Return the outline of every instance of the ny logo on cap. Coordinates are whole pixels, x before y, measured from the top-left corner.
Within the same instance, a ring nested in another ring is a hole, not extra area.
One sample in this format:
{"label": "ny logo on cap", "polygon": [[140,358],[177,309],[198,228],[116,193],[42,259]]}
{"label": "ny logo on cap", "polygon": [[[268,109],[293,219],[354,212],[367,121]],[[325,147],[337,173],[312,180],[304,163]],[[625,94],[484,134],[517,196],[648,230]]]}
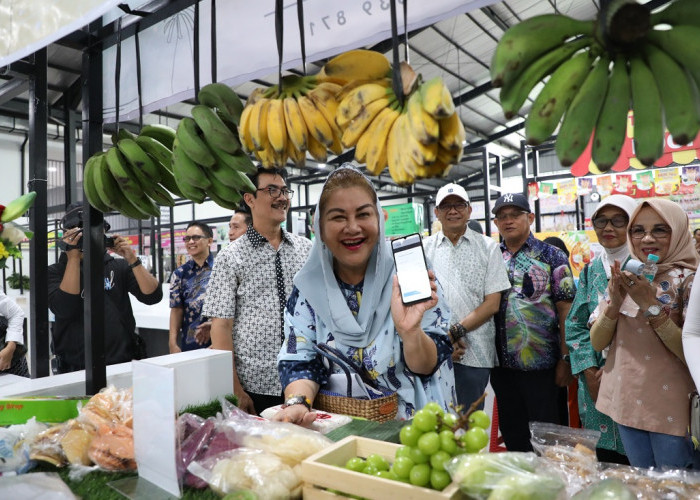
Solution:
{"label": "ny logo on cap", "polygon": [[450,193],[454,192],[453,191],[453,188],[449,188],[448,191]]}
{"label": "ny logo on cap", "polygon": [[513,203],[513,195],[511,194],[507,194],[503,196],[503,202]]}

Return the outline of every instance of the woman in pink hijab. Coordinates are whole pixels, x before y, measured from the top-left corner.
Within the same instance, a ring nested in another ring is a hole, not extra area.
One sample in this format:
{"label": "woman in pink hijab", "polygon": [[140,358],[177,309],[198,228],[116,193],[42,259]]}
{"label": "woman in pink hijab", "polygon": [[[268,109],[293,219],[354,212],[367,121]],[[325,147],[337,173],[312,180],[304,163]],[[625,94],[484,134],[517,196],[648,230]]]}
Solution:
{"label": "woman in pink hijab", "polygon": [[691,466],[693,459],[692,443],[687,432],[689,420],[688,397],[694,386],[683,352],[681,333],[693,279],[699,259],[690,234],[687,214],[677,203],[661,199],[651,199],[640,204],[632,215],[628,229],[628,243],[632,258],[645,262],[650,253],[659,256],[658,270],[651,284],[645,277],[622,271],[620,261],[614,263],[606,296],[599,306],[597,317],[591,329],[591,341],[594,349],[600,351],[610,347],[603,373],[596,408],[611,417],[618,425],[625,451],[632,466],[685,468]]}

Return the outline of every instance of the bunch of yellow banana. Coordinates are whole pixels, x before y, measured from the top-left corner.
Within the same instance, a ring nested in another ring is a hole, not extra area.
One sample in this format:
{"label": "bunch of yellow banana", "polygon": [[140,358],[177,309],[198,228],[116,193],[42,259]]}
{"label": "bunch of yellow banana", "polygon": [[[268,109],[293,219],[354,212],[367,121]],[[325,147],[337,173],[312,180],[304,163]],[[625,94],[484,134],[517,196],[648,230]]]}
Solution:
{"label": "bunch of yellow banana", "polygon": [[674,141],[681,145],[693,141],[700,130],[700,5],[697,0],[677,0],[661,11],[650,13],[646,7],[631,0],[620,0],[611,3],[604,19],[580,21],[556,14],[538,16],[524,21],[508,30],[499,42],[491,64],[492,84],[501,87],[500,100],[506,117],[510,118],[518,112],[535,86],[549,76],[528,113],[525,126],[526,139],[530,145],[537,145],[549,139],[561,122],[555,146],[561,165],[572,165],[592,141],[592,160],[601,171],[608,171],[618,160],[625,140],[628,110],[632,110],[634,117],[633,133],[636,158],[649,167],[663,154],[665,125]]}
{"label": "bunch of yellow banana", "polygon": [[339,130],[333,119],[337,105],[336,96],[341,87],[335,82],[319,82],[316,77],[285,76],[280,85],[275,85],[264,91],[260,90],[251,94],[241,116],[240,141],[245,151],[254,155],[261,163],[264,168],[283,168],[289,158],[298,166],[304,166],[307,152],[319,162],[326,162],[328,149],[337,155],[342,152]]}
{"label": "bunch of yellow banana", "polygon": [[244,192],[253,192],[255,187],[246,174],[250,174],[256,171],[254,164],[242,149],[238,136],[238,126],[243,108],[243,104],[231,88],[221,83],[211,83],[201,88],[198,97],[199,103],[192,108],[190,117],[183,118],[179,123],[172,147],[171,163],[174,181],[182,196],[200,204],[208,197],[224,208],[235,210],[241,201]]}
{"label": "bunch of yellow banana", "polygon": [[137,136],[122,128],[112,138],[114,146],[103,152],[95,154],[86,162],[83,174],[83,188],[87,199],[93,207],[103,212],[116,211],[130,218],[143,219],[160,216],[160,210],[157,205],[174,206],[174,200],[171,194],[183,196],[175,182],[171,168],[172,146],[176,134],[172,128],[162,125],[145,125]]}
{"label": "bunch of yellow banana", "polygon": [[378,52],[360,49],[346,52],[329,60],[316,76],[285,76],[280,83],[264,91],[258,89],[251,94],[241,115],[240,138],[244,150],[254,155],[265,168],[284,167],[289,158],[298,166],[304,166],[307,153],[318,162],[326,162],[329,151],[337,155],[343,152],[342,133],[335,119],[338,100],[344,85],[351,87],[359,83],[385,78],[391,69],[387,58]]}
{"label": "bunch of yellow banana", "polygon": [[368,171],[377,176],[388,166],[393,180],[399,185],[407,185],[420,178],[427,178],[445,175],[452,164],[458,162],[462,154],[466,133],[454,106],[451,94],[439,76],[417,86],[407,98],[404,107],[399,104],[388,78],[355,86],[346,92],[337,109],[336,122],[342,130],[342,143],[346,148],[355,147],[355,159],[361,163],[366,163]]}

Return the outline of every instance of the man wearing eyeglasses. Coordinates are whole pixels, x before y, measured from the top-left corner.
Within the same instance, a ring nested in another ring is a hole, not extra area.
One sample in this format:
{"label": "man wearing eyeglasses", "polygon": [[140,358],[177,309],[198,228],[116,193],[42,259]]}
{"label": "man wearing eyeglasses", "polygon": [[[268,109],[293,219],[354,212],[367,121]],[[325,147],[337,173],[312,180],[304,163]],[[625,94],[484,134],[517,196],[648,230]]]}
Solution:
{"label": "man wearing eyeglasses", "polygon": [[205,320],[202,314],[202,308],[214,261],[210,248],[213,241],[213,231],[207,224],[195,221],[188,224],[183,240],[190,259],[173,272],[170,283],[169,303],[170,307],[169,338],[169,349],[170,353],[199,349],[210,346],[210,341],[197,335],[197,331]]}
{"label": "man wearing eyeglasses", "polygon": [[559,249],[536,239],[529,230],[534,218],[527,199],[523,194],[505,194],[498,198],[492,211],[495,216],[495,223],[503,239],[500,247],[512,287],[502,298],[496,320],[496,346],[499,364],[491,373],[491,383],[497,399],[500,429],[508,451],[531,451],[529,423],[534,421],[567,424],[559,421],[557,398],[559,387],[565,387],[573,380],[564,333],[564,323],[575,294],[574,282],[566,255]]}
{"label": "man wearing eyeglasses", "polygon": [[286,231],[280,227],[285,220],[294,193],[286,186],[286,170],[260,169],[250,178],[256,187],[255,193],[244,193],[244,200],[251,212],[253,221],[246,233],[217,254],[202,312],[212,320],[211,331],[212,348],[233,351],[234,368],[233,373],[234,392],[238,398],[239,407],[252,414],[283,402],[282,391],[277,369],[277,357],[283,341],[283,310],[292,287],[292,278],[306,261],[311,245],[309,240]]}
{"label": "man wearing eyeglasses", "polygon": [[447,184],[440,189],[436,196],[435,214],[441,224],[441,230],[427,238],[423,242],[426,255],[433,266],[452,314],[451,319],[450,336],[453,343],[453,356],[455,376],[455,385],[458,403],[467,408],[482,395],[488,383],[490,371],[496,362],[494,314],[498,311],[502,292],[510,288],[503,260],[496,244],[489,245],[483,235],[467,228],[472,210],[467,192],[458,184]]}

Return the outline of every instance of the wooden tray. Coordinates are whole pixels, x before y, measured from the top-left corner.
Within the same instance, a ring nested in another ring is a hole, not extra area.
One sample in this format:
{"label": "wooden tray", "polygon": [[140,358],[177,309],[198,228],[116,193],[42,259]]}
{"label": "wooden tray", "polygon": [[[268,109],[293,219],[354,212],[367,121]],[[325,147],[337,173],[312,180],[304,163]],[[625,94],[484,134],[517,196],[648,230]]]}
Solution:
{"label": "wooden tray", "polygon": [[301,472],[304,483],[303,497],[307,500],[339,499],[348,497],[325,490],[328,488],[372,500],[385,500],[389,498],[399,498],[403,500],[441,500],[463,498],[457,484],[448,485],[442,492],[397,481],[367,475],[345,469],[344,465],[348,459],[357,456],[365,458],[374,452],[393,462],[396,451],[401,445],[355,436],[348,436],[331,447],[327,448],[303,461],[301,465]]}

